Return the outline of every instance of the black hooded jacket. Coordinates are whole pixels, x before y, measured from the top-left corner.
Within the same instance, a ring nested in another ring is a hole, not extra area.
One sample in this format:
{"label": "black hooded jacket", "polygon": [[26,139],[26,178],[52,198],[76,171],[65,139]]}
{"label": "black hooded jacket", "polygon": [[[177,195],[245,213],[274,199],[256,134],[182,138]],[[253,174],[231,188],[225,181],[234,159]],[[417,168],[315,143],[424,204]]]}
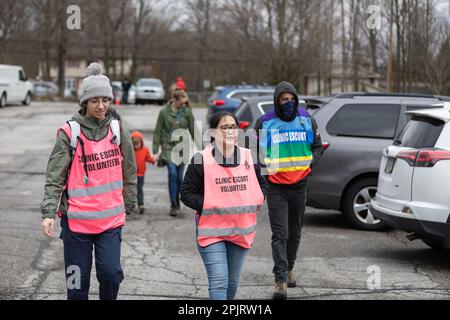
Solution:
{"label": "black hooded jacket", "polygon": [[[294,120],[298,112],[299,102],[298,93],[294,86],[290,82],[282,81],[276,86],[274,94],[274,106],[275,112],[278,118],[286,122],[290,122]],[[314,133],[314,141],[311,148],[313,155],[313,159],[311,163],[311,169],[313,173],[314,168],[323,154],[324,150],[320,134],[316,120],[310,115],[311,120]],[[283,115],[280,109],[280,105],[278,103],[279,98],[282,94],[287,92],[293,94],[296,102],[296,107],[291,115],[287,117]],[[255,125],[255,129],[259,140],[259,132],[262,128],[262,116],[257,121]],[[293,189],[298,188],[303,181],[303,180],[295,184],[286,186]],[[264,164],[262,163],[259,165],[264,166]],[[305,178],[307,180],[309,176]]]}

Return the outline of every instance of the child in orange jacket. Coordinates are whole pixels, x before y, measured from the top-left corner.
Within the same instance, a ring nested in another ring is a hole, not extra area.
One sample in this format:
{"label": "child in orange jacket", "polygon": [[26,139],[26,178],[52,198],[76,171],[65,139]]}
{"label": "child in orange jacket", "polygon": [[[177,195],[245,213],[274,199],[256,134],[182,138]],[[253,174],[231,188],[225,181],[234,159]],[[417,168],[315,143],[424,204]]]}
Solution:
{"label": "child in orange jacket", "polygon": [[148,162],[154,164],[155,162],[148,149],[144,144],[143,135],[138,131],[134,131],[131,135],[131,137],[133,144],[135,156],[137,171],[137,186],[138,208],[138,213],[143,214],[145,210],[144,205],[144,197],[143,192],[144,178],[146,170],[146,163]]}

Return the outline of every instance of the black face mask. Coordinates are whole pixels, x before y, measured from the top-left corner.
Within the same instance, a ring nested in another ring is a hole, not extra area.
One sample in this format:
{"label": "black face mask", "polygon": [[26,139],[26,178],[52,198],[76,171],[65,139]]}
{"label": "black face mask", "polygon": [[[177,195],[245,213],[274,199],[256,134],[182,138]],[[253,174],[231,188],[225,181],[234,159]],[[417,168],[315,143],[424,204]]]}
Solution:
{"label": "black face mask", "polygon": [[293,113],[296,107],[296,104],[294,100],[291,100],[281,105],[280,106],[280,111],[283,116],[287,118],[291,116]]}

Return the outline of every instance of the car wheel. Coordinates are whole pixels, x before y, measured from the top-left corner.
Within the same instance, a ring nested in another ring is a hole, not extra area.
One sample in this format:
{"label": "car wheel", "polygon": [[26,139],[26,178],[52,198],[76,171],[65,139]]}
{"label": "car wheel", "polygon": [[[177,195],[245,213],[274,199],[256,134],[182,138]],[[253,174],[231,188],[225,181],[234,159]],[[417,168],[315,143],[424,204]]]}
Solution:
{"label": "car wheel", "polygon": [[22,103],[27,106],[30,105],[31,101],[31,94],[32,93],[28,92],[25,98]]}
{"label": "car wheel", "polygon": [[443,243],[440,241],[434,239],[428,238],[422,238],[422,241],[426,244],[433,249],[438,250],[444,250]]}
{"label": "car wheel", "polygon": [[387,226],[379,220],[375,218],[369,209],[370,200],[374,198],[377,190],[377,178],[366,178],[357,181],[350,186],[344,195],[343,204],[343,213],[350,224],[355,228],[365,230],[381,230]]}
{"label": "car wheel", "polygon": [[6,104],[6,95],[4,92],[0,99],[0,108],[3,108]]}

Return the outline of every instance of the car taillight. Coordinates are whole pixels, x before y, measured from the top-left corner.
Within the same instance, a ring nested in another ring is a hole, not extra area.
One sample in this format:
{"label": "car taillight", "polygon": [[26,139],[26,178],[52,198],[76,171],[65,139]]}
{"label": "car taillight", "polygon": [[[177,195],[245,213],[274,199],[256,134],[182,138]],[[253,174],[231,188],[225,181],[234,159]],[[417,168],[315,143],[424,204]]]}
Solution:
{"label": "car taillight", "polygon": [[397,159],[401,159],[406,161],[410,166],[414,166],[418,151],[416,150],[412,150],[414,151],[403,151],[399,152],[396,156]]}
{"label": "car taillight", "polygon": [[423,151],[419,151],[419,153],[417,157],[415,166],[418,167],[433,167],[438,161],[445,160],[450,160],[450,153],[449,151],[439,150],[421,150]]}
{"label": "car taillight", "polygon": [[243,129],[247,128],[250,124],[250,122],[245,121],[241,121],[239,122],[239,126],[242,130]]}
{"label": "car taillight", "polygon": [[225,101],[223,100],[214,100],[214,102],[213,102],[215,106],[221,106],[225,104]]}
{"label": "car taillight", "polygon": [[405,160],[410,166],[421,167],[432,167],[439,161],[446,160],[450,160],[450,151],[440,150],[416,150],[414,151],[404,151],[397,154],[397,158]]}
{"label": "car taillight", "polygon": [[326,142],[323,142],[322,145],[324,149],[325,150],[329,148],[330,144]]}

